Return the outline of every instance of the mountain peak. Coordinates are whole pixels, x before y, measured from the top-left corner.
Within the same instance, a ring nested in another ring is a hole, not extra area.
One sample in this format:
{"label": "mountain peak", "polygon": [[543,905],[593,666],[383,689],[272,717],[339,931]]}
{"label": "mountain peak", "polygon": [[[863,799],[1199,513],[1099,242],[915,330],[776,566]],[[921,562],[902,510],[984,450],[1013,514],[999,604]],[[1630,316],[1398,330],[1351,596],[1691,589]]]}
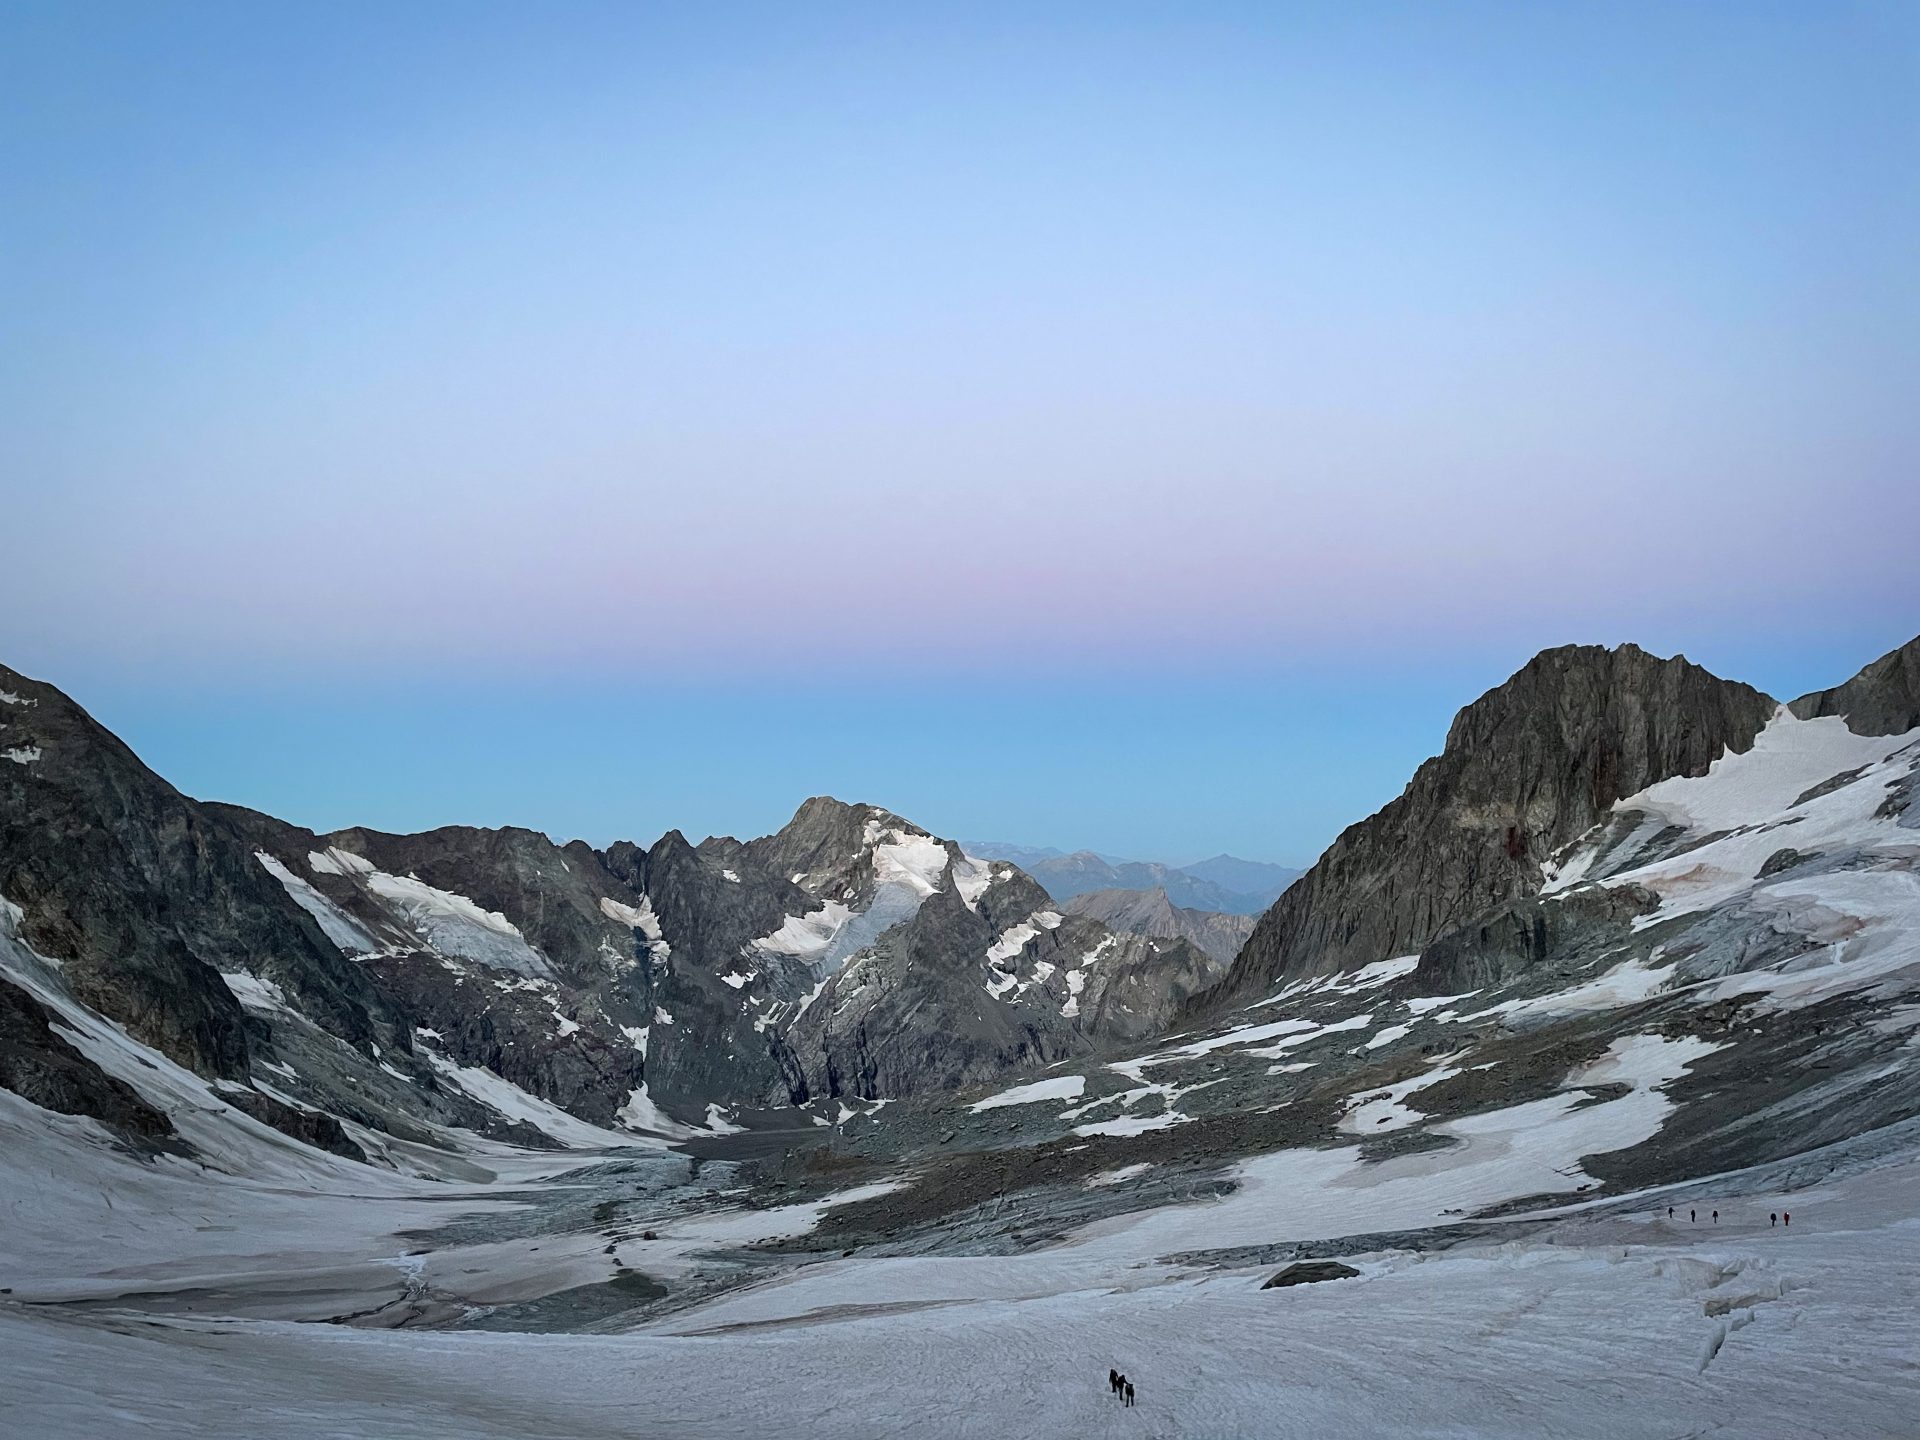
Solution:
{"label": "mountain peak", "polygon": [[1586,719],[1636,710],[1650,717],[1681,716],[1731,703],[1744,714],[1758,707],[1764,717],[1776,706],[1772,698],[1740,682],[1724,680],[1681,656],[1662,658],[1630,642],[1612,648],[1596,645],[1568,645],[1540,651],[1502,683],[1461,709],[1450,728],[1443,752],[1483,745],[1514,723],[1559,727],[1570,736]]}
{"label": "mountain peak", "polygon": [[1920,726],[1920,636],[1868,664],[1842,685],[1810,693],[1790,703],[1791,713],[1803,719],[1842,715],[1853,733],[1871,736],[1897,735]]}
{"label": "mountain peak", "polygon": [[1350,827],[1262,919],[1213,1003],[1262,989],[1280,976],[1329,972],[1417,950],[1445,929],[1508,899],[1537,890],[1546,858],[1602,818],[1615,801],[1667,777],[1701,775],[1726,751],[1746,751],[1778,706],[1751,686],[1722,679],[1681,657],[1661,658],[1635,645],[1576,645],[1541,651],[1506,680],[1459,711],[1439,755],[1422,764],[1403,793],[1376,814]]}

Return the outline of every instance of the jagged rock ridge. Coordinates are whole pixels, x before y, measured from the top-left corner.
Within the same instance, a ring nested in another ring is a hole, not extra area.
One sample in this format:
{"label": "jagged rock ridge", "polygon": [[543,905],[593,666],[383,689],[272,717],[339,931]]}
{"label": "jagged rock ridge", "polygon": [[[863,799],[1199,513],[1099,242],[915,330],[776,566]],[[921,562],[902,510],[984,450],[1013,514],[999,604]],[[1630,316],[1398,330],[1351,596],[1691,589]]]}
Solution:
{"label": "jagged rock ridge", "polygon": [[190,1070],[223,1083],[223,1102],[338,1154],[453,1123],[526,1143],[566,1143],[567,1125],[542,1121],[542,1103],[599,1130],[676,1135],[735,1108],[892,1097],[971,1083],[1155,1031],[1218,972],[1218,962],[1177,937],[1118,935],[1096,920],[1063,915],[1017,866],[978,859],[884,809],[815,797],[773,836],[692,844],[672,831],[651,847],[559,845],[532,830],[450,827],[407,836],[355,827],[323,835],[251,810],[183,797],[55,688],[0,670],[0,897],[8,903],[6,975],[0,977],[10,1085],[72,1112],[108,1117],[131,1141],[165,1134],[90,1057],[66,1046],[45,1005],[87,1005]]}
{"label": "jagged rock ridge", "polygon": [[1538,889],[1549,857],[1600,820],[1615,801],[1669,776],[1702,774],[1726,749],[1745,750],[1777,706],[1751,686],[1721,679],[1680,657],[1664,660],[1630,644],[1619,647],[1571,646],[1542,652],[1507,681],[1463,709],[1452,724],[1441,754],[1419,767],[1404,793],[1374,815],[1346,829],[1313,867],[1263,916],[1222,984],[1197,1003],[1204,1010],[1251,998],[1285,978],[1338,971],[1414,951],[1481,912]]}
{"label": "jagged rock ridge", "polygon": [[1843,686],[1811,693],[1791,702],[1790,710],[1801,719],[1840,715],[1855,734],[1882,736],[1901,734],[1920,726],[1920,636],[1866,666]]}

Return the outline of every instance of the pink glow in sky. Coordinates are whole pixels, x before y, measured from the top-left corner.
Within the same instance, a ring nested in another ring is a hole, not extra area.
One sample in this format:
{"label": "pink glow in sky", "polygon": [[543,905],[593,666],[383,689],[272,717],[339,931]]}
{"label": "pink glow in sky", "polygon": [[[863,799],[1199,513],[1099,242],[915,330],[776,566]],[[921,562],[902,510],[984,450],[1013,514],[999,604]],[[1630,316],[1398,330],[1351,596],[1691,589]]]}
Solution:
{"label": "pink glow in sky", "polygon": [[[1337,704],[1354,674],[1416,669],[1456,704],[1543,645],[1594,639],[1752,662],[1759,683],[1828,683],[1920,627],[1912,538],[1920,530],[1919,13],[1911,5],[954,7],[433,6],[12,6],[0,20],[0,398],[0,655],[54,679],[196,677],[224,697],[270,683],[352,694],[393,685],[648,683],[770,696],[985,682],[1001,701],[1063,678],[1100,681],[1107,714],[1126,688],[1316,673]],[[1401,773],[1406,746],[1307,827],[1304,836]],[[1056,783],[1061,758],[1027,755],[1027,789]],[[1301,739],[1277,719],[1265,755]]]}

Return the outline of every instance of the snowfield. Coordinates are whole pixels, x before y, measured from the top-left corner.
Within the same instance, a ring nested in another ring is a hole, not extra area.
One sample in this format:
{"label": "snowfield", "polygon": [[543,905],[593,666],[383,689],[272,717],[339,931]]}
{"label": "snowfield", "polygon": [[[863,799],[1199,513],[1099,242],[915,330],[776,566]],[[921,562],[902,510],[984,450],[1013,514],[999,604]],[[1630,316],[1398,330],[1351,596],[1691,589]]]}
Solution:
{"label": "snowfield", "polygon": [[[12,1377],[7,1410],[17,1433],[66,1440],[148,1437],[338,1437],[605,1440],[642,1434],[724,1438],[778,1430],[794,1437],[1021,1436],[1595,1437],[1856,1437],[1900,1434],[1920,1406],[1920,1330],[1910,1298],[1920,1291],[1920,1175],[1909,1166],[1852,1177],[1800,1206],[1793,1230],[1769,1230],[1765,1216],[1796,1197],[1752,1195],[1716,1229],[1668,1224],[1656,1196],[1645,1215],[1589,1222],[1573,1215],[1539,1239],[1367,1258],[1358,1279],[1270,1292],[1258,1288],[1273,1267],[1188,1274],[1110,1274],[1063,1288],[1042,1257],[1022,1297],[981,1299],[927,1274],[868,1275],[838,1312],[796,1322],[777,1307],[682,1317],[672,1333],[583,1336],[417,1334],[253,1321],[50,1313],[0,1301],[0,1343]],[[1138,1387],[1138,1409],[1123,1413],[1105,1392],[1105,1367],[1122,1368]]]}

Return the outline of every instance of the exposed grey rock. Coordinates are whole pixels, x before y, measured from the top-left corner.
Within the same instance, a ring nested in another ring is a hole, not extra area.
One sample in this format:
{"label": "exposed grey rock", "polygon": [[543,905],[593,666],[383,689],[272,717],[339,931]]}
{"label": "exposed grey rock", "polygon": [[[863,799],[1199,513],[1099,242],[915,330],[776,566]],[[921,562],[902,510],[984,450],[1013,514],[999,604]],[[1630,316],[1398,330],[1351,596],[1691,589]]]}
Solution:
{"label": "exposed grey rock", "polygon": [[[650,1091],[657,1100],[696,1108],[710,1102],[781,1103],[806,1099],[806,1085],[777,1027],[754,1024],[776,1005],[794,1008],[815,982],[805,965],[754,949],[753,941],[777,931],[786,917],[816,911],[820,902],[789,882],[727,849],[696,849],[673,830],[646,852],[631,844],[615,844],[605,855],[609,870],[651,901],[665,946],[658,957],[642,957],[651,997],[647,1067]],[[736,988],[726,976],[754,977]]]}
{"label": "exposed grey rock", "polygon": [[[293,887],[308,886],[350,924],[333,930],[365,936],[357,963],[382,994],[411,1017],[434,1053],[493,1072],[595,1124],[608,1125],[645,1076],[644,1058],[628,1032],[643,1029],[652,1013],[650,979],[641,963],[644,942],[603,900],[637,911],[642,899],[609,873],[589,846],[564,850],[536,831],[449,827],[409,836],[354,828],[323,836],[238,807],[218,807],[293,878]],[[499,917],[510,930],[462,922],[459,901]],[[434,897],[393,881],[417,882],[454,898],[449,917],[436,912]],[[357,856],[365,868],[338,859]]]}
{"label": "exposed grey rock", "polygon": [[[885,809],[814,797],[776,834],[747,842],[719,836],[694,847],[674,831],[647,850],[623,841],[600,853],[577,843],[563,848],[530,831],[451,828],[404,837],[357,829],[322,836],[246,811],[229,812],[347,946],[359,946],[361,967],[422,1026],[429,1051],[494,1072],[596,1124],[613,1124],[630,1091],[644,1084],[655,1103],[695,1121],[707,1105],[795,1104],[820,1096],[895,1096],[988,1079],[1105,1041],[1150,1035],[1219,970],[1217,961],[1181,941],[1115,935],[1097,921],[1075,918],[1028,926],[1030,941],[994,971],[987,952],[1052,902],[1017,866],[981,863]],[[435,910],[471,905],[490,912],[505,934],[461,928]],[[820,921],[818,944],[794,939],[800,920]],[[642,934],[618,918],[645,911],[653,927]],[[417,885],[444,892],[423,916]],[[1099,958],[1072,986],[1067,977],[1090,954]]]}
{"label": "exposed grey rock", "polygon": [[1791,869],[1812,858],[1797,849],[1786,847],[1772,853],[1763,863],[1757,873],[1757,878],[1766,879]]}
{"label": "exposed grey rock", "polygon": [[[888,1098],[929,1089],[952,1089],[989,1080],[1011,1069],[1040,1067],[1075,1051],[1072,1029],[995,1002],[985,991],[984,956],[997,935],[991,921],[970,909],[948,889],[930,896],[910,921],[892,929],[829,980],[822,994],[793,1025],[792,1044],[807,1070],[809,1090],[819,1095]],[[983,957],[973,965],[955,965],[958,955]]]}
{"label": "exposed grey rock", "polygon": [[52,1029],[50,1013],[33,996],[5,979],[0,979],[0,1085],[45,1109],[64,1114],[89,1116],[133,1141],[161,1142],[176,1134],[170,1120],[123,1081],[107,1074]]}
{"label": "exposed grey rock", "polygon": [[1631,922],[1657,908],[1658,897],[1631,887],[1580,890],[1552,897],[1525,896],[1502,904],[1439,937],[1423,949],[1408,989],[1420,994],[1459,994],[1508,983],[1551,962],[1570,976],[1583,972],[1595,955],[1605,953],[1618,960],[1650,950],[1651,943],[1633,943]]}
{"label": "exposed grey rock", "polygon": [[1840,686],[1802,696],[1789,704],[1792,714],[1804,719],[1832,716],[1844,716],[1849,729],[1858,735],[1899,735],[1920,726],[1920,636],[1876,660]]}
{"label": "exposed grey rock", "polygon": [[1337,1261],[1327,1260],[1296,1261],[1268,1279],[1260,1288],[1264,1290],[1350,1278],[1358,1278],[1362,1272]]}
{"label": "exposed grey rock", "polygon": [[1223,963],[1232,961],[1256,925],[1254,917],[1176,907],[1162,888],[1148,890],[1117,889],[1088,892],[1074,897],[1063,905],[1065,912],[1097,919],[1117,932],[1167,939],[1184,939]]}
{"label": "exposed grey rock", "polygon": [[[953,898],[935,895],[909,924],[893,929],[836,975],[793,1028],[791,1043],[807,1068],[813,1094],[889,1098],[987,1083],[1007,1074],[1158,1033],[1172,1021],[1182,1003],[1217,976],[1219,964],[1185,941],[1116,935],[1095,921],[1069,917],[1053,929],[1038,929],[1014,959],[997,968],[984,960],[997,932]],[[1076,974],[1081,982],[1077,992],[1066,977]]]}
{"label": "exposed grey rock", "polygon": [[206,1075],[245,1080],[249,1048],[241,1008],[220,973],[251,973],[274,982],[335,1034],[360,1047],[376,1041],[405,1050],[407,1028],[254,857],[250,846],[221,813],[182,796],[59,690],[0,666],[0,689],[14,699],[0,706],[0,749],[25,759],[0,760],[0,896],[23,908],[22,937],[35,950],[64,964],[64,979],[76,997],[177,1061]]}
{"label": "exposed grey rock", "polygon": [[1604,817],[1614,801],[1671,775],[1701,775],[1726,749],[1745,751],[1774,711],[1774,701],[1748,686],[1720,679],[1683,658],[1663,659],[1628,644],[1615,649],[1578,645],[1543,652],[1503,684],[1460,711],[1440,755],[1420,766],[1404,793],[1370,818],[1348,828],[1310,870],[1263,916],[1225,981],[1199,1005],[1211,1009],[1262,993],[1283,977],[1332,972],[1412,952],[1495,905],[1539,890],[1544,860]]}
{"label": "exposed grey rock", "polygon": [[350,1159],[364,1162],[367,1157],[360,1147],[350,1138],[336,1117],[323,1111],[301,1109],[251,1089],[243,1090],[235,1088],[222,1090],[221,1097],[227,1103],[284,1134],[320,1149]]}

